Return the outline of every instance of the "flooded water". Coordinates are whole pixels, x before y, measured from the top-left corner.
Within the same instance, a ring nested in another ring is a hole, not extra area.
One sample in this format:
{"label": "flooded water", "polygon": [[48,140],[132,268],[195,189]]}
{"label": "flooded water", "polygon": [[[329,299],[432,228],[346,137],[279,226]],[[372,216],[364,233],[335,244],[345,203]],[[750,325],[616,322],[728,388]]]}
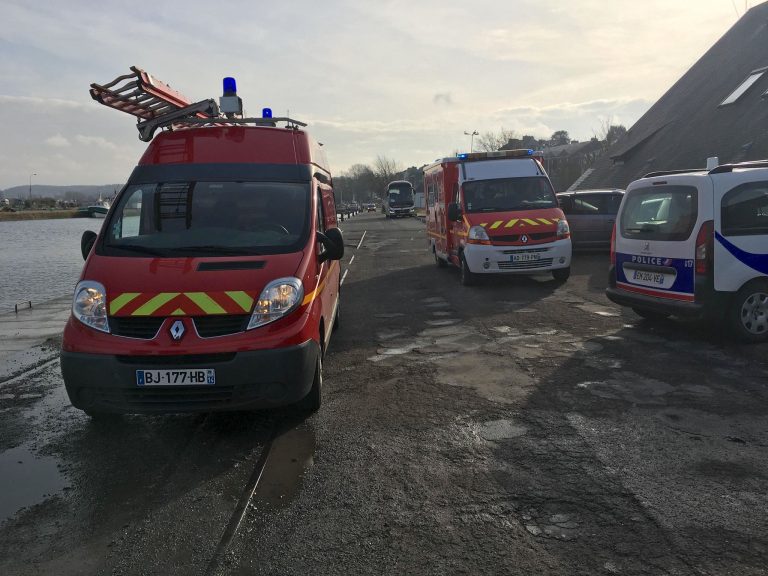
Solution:
{"label": "flooded water", "polygon": [[24,446],[19,446],[0,453],[0,467],[3,471],[3,488],[0,492],[0,523],[11,517],[21,508],[36,504],[48,497],[57,493],[66,486],[66,482],[58,470],[58,461],[53,457],[36,455]]}
{"label": "flooded water", "polygon": [[0,222],[0,314],[12,311],[16,303],[31,300],[33,304],[71,294],[79,277],[83,264],[80,248],[80,239],[84,230],[99,231],[104,220],[83,218]]}

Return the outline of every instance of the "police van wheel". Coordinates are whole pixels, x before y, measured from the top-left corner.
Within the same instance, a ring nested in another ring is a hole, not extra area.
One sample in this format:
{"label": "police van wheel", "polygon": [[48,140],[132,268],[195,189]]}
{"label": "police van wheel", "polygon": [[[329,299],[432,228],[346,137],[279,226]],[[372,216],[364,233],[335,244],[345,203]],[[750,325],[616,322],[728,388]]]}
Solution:
{"label": "police van wheel", "polygon": [[661,321],[666,319],[671,315],[667,313],[633,307],[632,309],[637,315],[646,320],[653,321]]}
{"label": "police van wheel", "polygon": [[733,332],[740,339],[747,342],[760,342],[768,340],[768,283],[760,281],[748,284],[741,289],[734,298],[729,311],[730,323]]}
{"label": "police van wheel", "polygon": [[299,410],[303,413],[310,414],[318,411],[321,405],[322,401],[322,350],[319,350],[316,362],[315,372],[312,387],[308,393],[298,404]]}
{"label": "police van wheel", "polygon": [[470,271],[465,258],[462,253],[460,257],[460,264],[461,284],[465,286],[473,286],[476,282],[476,278],[475,274]]}
{"label": "police van wheel", "polygon": [[555,280],[559,282],[564,282],[568,280],[571,271],[570,266],[566,268],[558,269],[552,271],[552,275]]}

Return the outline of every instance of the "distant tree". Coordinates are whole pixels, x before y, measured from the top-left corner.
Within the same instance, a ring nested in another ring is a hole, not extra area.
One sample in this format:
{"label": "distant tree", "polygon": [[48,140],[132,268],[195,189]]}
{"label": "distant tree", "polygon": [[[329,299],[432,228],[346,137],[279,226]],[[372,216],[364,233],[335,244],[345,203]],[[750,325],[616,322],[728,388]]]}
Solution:
{"label": "distant tree", "polygon": [[520,142],[522,148],[537,149],[542,147],[540,141],[533,136],[529,135],[524,135]]}
{"label": "distant tree", "polygon": [[383,198],[384,191],[387,185],[390,181],[395,180],[400,170],[396,161],[383,155],[378,155],[375,161],[372,169],[377,181],[377,194]]}
{"label": "distant tree", "polygon": [[605,142],[607,147],[610,147],[617,142],[626,135],[627,129],[622,125],[611,125],[608,130],[605,136]]}
{"label": "distant tree", "polygon": [[558,130],[552,134],[549,142],[550,146],[566,145],[570,143],[570,138],[568,132],[564,130]]}
{"label": "distant tree", "polygon": [[487,131],[483,133],[476,139],[474,148],[478,151],[489,152],[500,150],[503,146],[507,145],[509,141],[516,138],[515,132],[512,130],[508,130],[502,127],[498,132]]}

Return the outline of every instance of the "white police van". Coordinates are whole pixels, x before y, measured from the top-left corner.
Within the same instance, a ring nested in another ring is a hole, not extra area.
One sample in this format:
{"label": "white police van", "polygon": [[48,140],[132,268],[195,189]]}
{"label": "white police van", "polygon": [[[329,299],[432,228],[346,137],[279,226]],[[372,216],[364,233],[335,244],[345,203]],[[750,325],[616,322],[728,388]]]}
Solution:
{"label": "white police van", "polygon": [[652,173],[630,184],[619,209],[612,239],[610,277],[606,295],[615,303],[630,307],[642,317],[653,319],[670,316],[703,316],[725,320],[736,336],[747,341],[768,341],[768,160],[718,166],[715,158],[711,170]]}

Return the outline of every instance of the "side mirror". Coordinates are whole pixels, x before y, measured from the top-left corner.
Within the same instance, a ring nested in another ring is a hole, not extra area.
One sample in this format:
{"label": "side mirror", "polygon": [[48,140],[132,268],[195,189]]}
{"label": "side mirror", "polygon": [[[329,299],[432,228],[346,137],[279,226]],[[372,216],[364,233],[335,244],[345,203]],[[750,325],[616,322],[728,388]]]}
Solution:
{"label": "side mirror", "polygon": [[329,228],[324,233],[316,232],[317,241],[320,242],[324,249],[320,255],[320,261],[322,262],[328,260],[340,260],[344,254],[344,243],[341,231],[337,228]]}
{"label": "side mirror", "polygon": [[452,221],[458,221],[461,219],[462,215],[461,209],[457,203],[449,203],[447,210],[448,215],[448,219]]}
{"label": "side mirror", "polygon": [[81,252],[84,260],[86,260],[97,238],[97,234],[92,231],[85,231],[81,238]]}

